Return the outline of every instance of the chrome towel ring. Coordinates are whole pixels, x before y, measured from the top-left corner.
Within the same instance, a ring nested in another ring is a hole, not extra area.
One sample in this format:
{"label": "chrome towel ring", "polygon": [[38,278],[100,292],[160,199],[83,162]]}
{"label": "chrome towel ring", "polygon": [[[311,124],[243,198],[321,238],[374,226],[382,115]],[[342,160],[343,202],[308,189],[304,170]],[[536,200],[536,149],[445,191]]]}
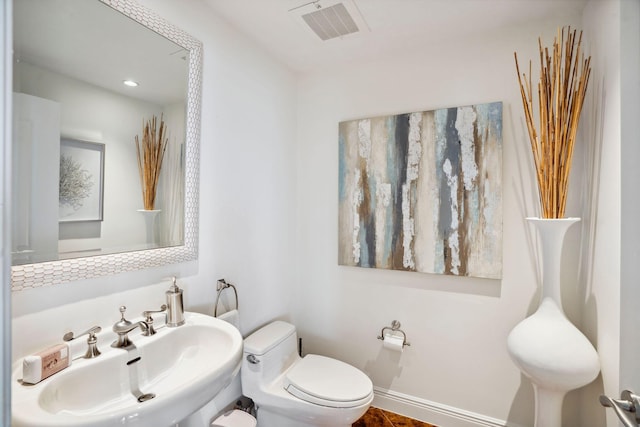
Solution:
{"label": "chrome towel ring", "polygon": [[233,284],[225,282],[225,279],[219,279],[217,282],[217,294],[214,307],[214,317],[217,317],[217,311],[221,294],[224,290],[228,288],[232,288],[234,292],[235,298],[235,305],[236,311],[238,308],[238,296],[236,288]]}

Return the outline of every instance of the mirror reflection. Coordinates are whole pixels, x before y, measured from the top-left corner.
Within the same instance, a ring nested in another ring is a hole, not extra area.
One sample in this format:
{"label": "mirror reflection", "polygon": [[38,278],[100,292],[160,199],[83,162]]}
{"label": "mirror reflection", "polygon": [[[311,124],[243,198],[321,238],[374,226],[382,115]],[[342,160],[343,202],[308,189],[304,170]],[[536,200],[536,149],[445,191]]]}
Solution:
{"label": "mirror reflection", "polygon": [[[14,3],[14,57],[13,218],[12,265],[18,265],[179,245],[184,244],[184,164],[185,124],[189,51],[130,19],[97,0],[21,0]],[[165,123],[166,141],[154,210],[144,209],[135,141],[136,136],[142,140],[144,124],[155,118]]]}

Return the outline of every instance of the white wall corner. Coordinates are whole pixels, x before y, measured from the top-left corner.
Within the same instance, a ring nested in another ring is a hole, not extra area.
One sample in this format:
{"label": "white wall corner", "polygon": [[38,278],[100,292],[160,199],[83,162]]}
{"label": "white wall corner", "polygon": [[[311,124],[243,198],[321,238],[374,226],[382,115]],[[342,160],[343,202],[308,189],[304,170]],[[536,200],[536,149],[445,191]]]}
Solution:
{"label": "white wall corner", "polygon": [[[599,394],[606,394],[615,398],[620,394],[621,350],[625,345],[621,328],[621,309],[626,299],[632,304],[633,299],[624,296],[624,277],[625,237],[634,241],[633,246],[637,246],[637,233],[625,229],[625,199],[624,194],[625,180],[636,189],[636,183],[627,177],[631,170],[625,166],[624,142],[621,138],[621,56],[626,55],[621,50],[621,6],[627,0],[589,0],[583,12],[582,25],[587,43],[586,51],[591,57],[592,70],[588,98],[585,102],[581,126],[585,129],[584,135],[586,142],[595,145],[597,169],[590,172],[593,177],[592,184],[587,190],[595,194],[591,209],[593,225],[591,232],[592,245],[588,248],[592,255],[590,259],[585,259],[582,269],[586,291],[582,322],[589,330],[599,355],[601,366],[601,374],[595,382],[580,391],[580,398],[577,405],[579,418],[577,426],[618,426],[619,422],[613,411],[602,407],[598,402]],[[637,257],[632,269],[635,286],[637,274]],[[632,219],[637,224],[637,213]]]}
{"label": "white wall corner", "polygon": [[640,355],[640,342],[636,325],[640,320],[640,312],[637,305],[640,295],[637,264],[640,257],[640,249],[637,243],[640,238],[640,224],[638,220],[640,213],[640,201],[637,196],[640,179],[640,171],[637,166],[640,161],[640,146],[639,142],[640,128],[640,78],[640,4],[639,0],[620,0],[620,51],[621,151],[622,232],[621,269],[620,356],[620,390],[629,389],[640,393],[640,371],[637,366]]}

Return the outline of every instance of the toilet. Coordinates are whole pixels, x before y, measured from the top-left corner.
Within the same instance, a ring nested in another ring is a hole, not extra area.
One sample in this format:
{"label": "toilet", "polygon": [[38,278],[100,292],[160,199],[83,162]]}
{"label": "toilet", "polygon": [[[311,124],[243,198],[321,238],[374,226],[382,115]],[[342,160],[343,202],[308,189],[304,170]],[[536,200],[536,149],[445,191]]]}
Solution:
{"label": "toilet", "polygon": [[367,411],[373,399],[373,383],[363,372],[352,366],[334,359],[318,355],[307,355],[302,359],[297,352],[297,336],[295,327],[291,324],[281,321],[274,321],[261,328],[245,339],[241,375],[242,393],[253,400],[257,408],[257,418],[259,427],[349,427]]}

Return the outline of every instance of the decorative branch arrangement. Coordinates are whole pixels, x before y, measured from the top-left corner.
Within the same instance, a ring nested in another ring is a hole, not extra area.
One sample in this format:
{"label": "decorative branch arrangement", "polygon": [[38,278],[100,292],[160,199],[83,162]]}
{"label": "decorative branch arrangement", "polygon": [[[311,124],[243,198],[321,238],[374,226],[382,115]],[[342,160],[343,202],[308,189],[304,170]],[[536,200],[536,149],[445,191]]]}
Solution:
{"label": "decorative branch arrangement", "polygon": [[531,75],[531,61],[529,65],[529,79],[525,73],[521,74],[516,53],[514,52],[515,62],[536,171],[543,218],[564,218],[569,175],[579,119],[585,96],[591,70],[590,66],[591,56],[585,59],[581,51],[582,31],[576,43],[576,29],[572,33],[569,26],[565,39],[565,29],[559,30],[551,54],[548,48],[543,48],[539,37],[540,75],[538,86],[538,100],[540,129],[538,134],[534,121],[533,98]]}
{"label": "decorative branch arrangement", "polygon": [[159,130],[157,127],[157,119],[155,115],[143,125],[142,143],[138,140],[138,135],[135,136],[135,141],[137,152],[137,158],[141,184],[144,208],[146,210],[153,210],[155,205],[156,192],[164,156],[169,139],[165,137],[166,133],[166,125],[161,115]]}

